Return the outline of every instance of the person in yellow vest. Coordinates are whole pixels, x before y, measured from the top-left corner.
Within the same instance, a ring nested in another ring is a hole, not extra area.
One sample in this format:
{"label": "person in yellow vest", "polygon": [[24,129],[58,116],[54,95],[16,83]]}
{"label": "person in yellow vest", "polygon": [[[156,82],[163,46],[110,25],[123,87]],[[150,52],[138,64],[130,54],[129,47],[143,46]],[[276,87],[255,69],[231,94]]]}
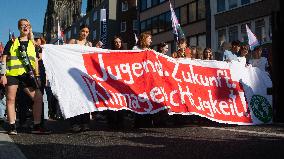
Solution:
{"label": "person in yellow vest", "polygon": [[[38,60],[36,54],[31,24],[28,19],[20,19],[18,22],[18,28],[20,32],[20,36],[13,40],[8,41],[4,49],[2,60],[1,69],[1,76],[0,83],[6,87],[7,111],[9,126],[8,135],[17,135],[15,119],[16,121],[15,102],[16,95],[19,85],[23,86],[24,90],[32,99],[34,103],[33,106],[33,127],[31,133],[42,134],[51,133],[41,126],[42,100],[42,95],[38,87],[37,83],[35,79],[39,76],[38,65],[37,66]],[[30,71],[34,71],[33,76],[32,78]],[[31,65],[27,65],[28,62]]]}

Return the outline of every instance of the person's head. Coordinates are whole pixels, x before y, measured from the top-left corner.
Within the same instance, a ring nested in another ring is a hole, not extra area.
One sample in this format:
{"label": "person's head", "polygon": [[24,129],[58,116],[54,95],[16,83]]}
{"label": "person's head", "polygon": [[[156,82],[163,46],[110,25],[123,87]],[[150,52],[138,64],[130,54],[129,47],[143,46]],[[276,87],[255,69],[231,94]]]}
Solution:
{"label": "person's head", "polygon": [[262,54],[262,47],[260,46],[258,46],[254,48],[253,53],[253,58],[256,59],[260,59]]}
{"label": "person's head", "polygon": [[42,37],[36,37],[35,39],[34,37],[35,44],[38,45],[42,45],[46,44],[46,42],[44,38]]}
{"label": "person's head", "polygon": [[248,54],[249,50],[249,45],[247,44],[242,44],[240,48],[240,56],[243,57],[244,57]]}
{"label": "person's head", "polygon": [[178,43],[178,48],[181,49],[185,49],[187,46],[187,40],[184,38],[183,38],[179,40]]}
{"label": "person's head", "polygon": [[191,46],[191,59],[196,59],[197,57],[197,50],[196,46]]}
{"label": "person's head", "polygon": [[123,50],[122,39],[120,36],[114,36],[112,43],[112,49],[115,50]]}
{"label": "person's head", "polygon": [[203,49],[199,46],[197,46],[196,49],[196,59],[203,59],[204,58],[203,55]]}
{"label": "person's head", "polygon": [[231,44],[232,46],[231,51],[234,52],[239,52],[240,48],[240,41],[236,40],[234,41],[232,41]]}
{"label": "person's head", "polygon": [[34,40],[33,37],[34,39],[32,31],[32,27],[28,19],[21,19],[19,20],[18,21],[18,28],[20,32],[20,36],[22,37],[26,36],[29,38],[27,39]]}
{"label": "person's head", "polygon": [[227,42],[223,42],[221,45],[221,51],[225,52],[223,51],[227,50],[230,50],[232,46],[231,47],[231,43]]}
{"label": "person's head", "polygon": [[208,47],[204,49],[203,54],[203,59],[206,60],[213,60],[213,56],[211,48],[208,48]]}
{"label": "person's head", "polygon": [[83,24],[80,26],[79,37],[80,40],[87,39],[87,38],[89,34],[89,29],[88,25],[84,24]]}
{"label": "person's head", "polygon": [[150,48],[150,46],[152,42],[152,37],[150,33],[151,32],[144,32],[140,34],[139,41],[139,47],[142,49]]}
{"label": "person's head", "polygon": [[163,42],[159,44],[157,50],[159,52],[163,54],[166,54],[168,51],[168,44]]}

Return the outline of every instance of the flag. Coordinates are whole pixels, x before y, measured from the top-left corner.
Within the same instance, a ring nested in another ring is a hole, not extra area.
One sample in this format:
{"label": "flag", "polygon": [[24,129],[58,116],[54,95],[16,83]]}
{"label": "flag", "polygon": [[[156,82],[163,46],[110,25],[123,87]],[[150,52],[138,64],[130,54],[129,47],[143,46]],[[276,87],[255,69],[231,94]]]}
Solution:
{"label": "flag", "polygon": [[12,37],[11,37],[13,41],[16,39],[15,35],[14,34],[14,30],[12,33]]}
{"label": "flag", "polygon": [[12,38],[12,33],[10,29],[9,30],[9,40],[13,39]]}
{"label": "flag", "polygon": [[62,30],[61,32],[61,28],[58,20],[58,30],[57,34],[58,40],[58,45],[61,43],[63,43],[63,36],[64,34]]}
{"label": "flag", "polygon": [[171,16],[173,31],[176,41],[178,41],[183,38],[185,38],[185,36],[182,30],[177,18],[174,10],[170,1],[170,0],[169,1],[171,13]]}
{"label": "flag", "polygon": [[252,32],[246,23],[246,30],[248,37],[248,43],[250,47],[251,51],[252,50],[256,47],[260,45],[255,34],[253,33]]}
{"label": "flag", "polygon": [[0,57],[1,57],[4,50],[4,47],[2,42],[0,42]]}
{"label": "flag", "polygon": [[138,39],[136,33],[134,31],[135,44],[136,45],[138,41]]}

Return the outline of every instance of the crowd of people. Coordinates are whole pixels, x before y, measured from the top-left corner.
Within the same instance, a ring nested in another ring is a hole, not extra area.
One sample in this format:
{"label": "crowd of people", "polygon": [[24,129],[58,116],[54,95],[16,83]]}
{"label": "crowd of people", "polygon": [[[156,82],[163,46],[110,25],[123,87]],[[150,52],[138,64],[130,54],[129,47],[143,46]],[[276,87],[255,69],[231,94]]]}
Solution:
{"label": "crowd of people", "polygon": [[[1,77],[0,82],[2,86],[1,88],[0,115],[0,120],[4,118],[6,113],[9,126],[8,134],[13,135],[17,135],[16,119],[19,118],[19,127],[24,127],[26,123],[27,114],[31,114],[33,121],[33,125],[31,128],[31,133],[44,134],[48,134],[52,132],[45,128],[44,121],[49,118],[60,119],[60,111],[57,100],[53,95],[46,76],[42,58],[42,50],[41,45],[45,44],[44,37],[33,37],[32,28],[30,22],[26,19],[20,19],[18,22],[18,27],[20,34],[18,38],[8,41],[1,57]],[[222,60],[227,62],[238,61],[243,63],[247,66],[258,67],[262,70],[269,71],[269,64],[266,58],[262,56],[262,47],[257,47],[250,52],[248,44],[237,41],[229,43],[224,42],[222,46],[223,52],[223,56]],[[136,114],[130,111],[124,110],[118,112],[110,111],[82,114],[69,119],[71,126],[70,131],[75,132],[87,131],[90,130],[89,124],[91,118],[98,116],[104,116],[110,126],[122,128],[132,128],[135,126]],[[170,54],[174,58],[186,58],[190,60],[216,60],[211,48],[208,47],[204,49],[198,46],[190,46],[185,38],[181,38],[177,43],[177,51]],[[84,46],[101,48],[104,44],[100,41],[93,43],[88,40],[89,30],[88,26],[84,24],[81,27],[77,38],[69,40],[68,44],[76,44]],[[132,48],[134,50],[151,50],[152,36],[148,31],[140,34],[137,45]],[[114,36],[110,49],[115,50],[123,50],[130,49],[123,46],[123,39],[119,36]],[[161,42],[155,51],[166,55],[169,51],[169,43]],[[162,112],[155,116],[146,116],[150,120],[167,120],[167,112]],[[48,108],[43,103],[43,94],[47,94]],[[15,116],[17,111],[18,117]]]}

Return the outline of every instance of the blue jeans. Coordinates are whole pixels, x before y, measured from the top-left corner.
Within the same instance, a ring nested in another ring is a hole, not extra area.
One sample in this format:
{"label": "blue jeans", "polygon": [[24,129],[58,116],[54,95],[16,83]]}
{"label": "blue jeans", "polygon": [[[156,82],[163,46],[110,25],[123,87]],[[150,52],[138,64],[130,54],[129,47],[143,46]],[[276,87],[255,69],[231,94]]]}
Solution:
{"label": "blue jeans", "polygon": [[4,95],[4,98],[0,100],[0,118],[4,118],[4,116],[6,109],[6,98]]}

